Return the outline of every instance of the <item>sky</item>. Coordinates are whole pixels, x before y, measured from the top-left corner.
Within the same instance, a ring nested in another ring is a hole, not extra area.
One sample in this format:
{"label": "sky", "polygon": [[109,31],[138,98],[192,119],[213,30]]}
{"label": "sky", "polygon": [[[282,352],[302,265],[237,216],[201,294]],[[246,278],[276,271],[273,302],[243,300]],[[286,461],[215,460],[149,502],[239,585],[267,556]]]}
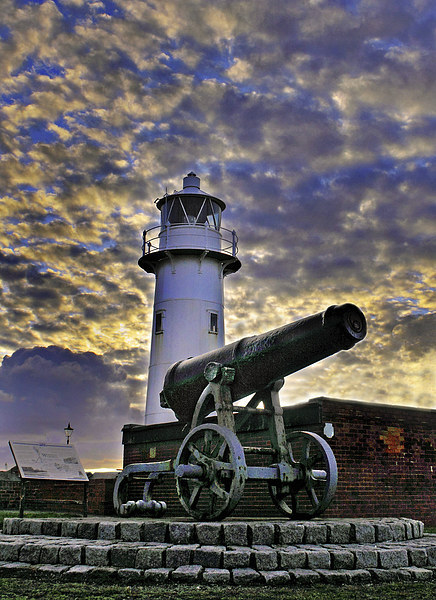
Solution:
{"label": "sky", "polygon": [[224,200],[223,226],[238,232],[241,270],[225,279],[226,341],[266,331],[342,302],[354,302],[368,319],[368,337],[357,346],[289,377],[281,394],[283,406],[319,396],[435,408],[434,288],[436,157],[436,6],[433,0],[128,0],[1,0],[0,31],[0,468],[14,465],[7,440],[65,444],[64,428],[69,421],[74,429],[72,440],[86,469],[122,467],[121,428],[128,423],[143,423],[155,278],[138,268],[142,230],[160,222],[154,199],[182,187],[182,178],[193,169],[201,179],[201,189]]}

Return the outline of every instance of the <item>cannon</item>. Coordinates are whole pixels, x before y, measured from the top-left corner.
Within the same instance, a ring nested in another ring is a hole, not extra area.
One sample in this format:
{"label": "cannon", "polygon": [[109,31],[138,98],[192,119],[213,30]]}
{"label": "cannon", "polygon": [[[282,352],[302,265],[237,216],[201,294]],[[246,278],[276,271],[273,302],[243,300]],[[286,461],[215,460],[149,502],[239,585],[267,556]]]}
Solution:
{"label": "cannon", "polygon": [[[316,433],[305,431],[292,431],[286,434],[279,394],[285,377],[340,351],[350,349],[366,336],[366,320],[359,308],[348,303],[331,306],[324,311],[260,335],[245,338],[216,350],[177,362],[168,369],[161,394],[161,405],[172,409],[178,420],[189,425],[189,431],[182,442],[176,457],[166,461],[128,465],[117,478],[114,490],[114,505],[118,515],[127,516],[134,514],[161,515],[166,511],[166,502],[152,499],[154,486],[164,476],[174,476],[179,500],[189,515],[197,520],[219,520],[231,515],[241,498],[247,480],[261,480],[267,482],[272,501],[287,518],[309,519],[323,513],[333,498],[337,483],[337,466],[333,452],[325,440]],[[270,433],[270,445],[266,447],[242,446],[237,434],[254,415],[264,415]],[[145,478],[143,498],[137,501],[128,500],[129,481],[135,478]],[[251,457],[262,458],[262,464],[249,464]],[[243,406],[236,402],[250,396],[248,402]]]}

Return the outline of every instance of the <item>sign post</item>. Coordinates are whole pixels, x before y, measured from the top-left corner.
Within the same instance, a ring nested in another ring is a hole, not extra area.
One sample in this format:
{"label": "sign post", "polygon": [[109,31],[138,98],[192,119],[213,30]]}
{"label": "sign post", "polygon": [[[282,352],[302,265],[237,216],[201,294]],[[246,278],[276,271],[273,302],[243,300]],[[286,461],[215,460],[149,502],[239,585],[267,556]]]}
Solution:
{"label": "sign post", "polygon": [[26,489],[30,480],[35,480],[45,479],[84,483],[83,506],[83,515],[87,517],[88,487],[88,478],[84,470],[74,446],[70,445],[57,445],[9,441],[9,445],[21,477],[20,512],[20,518],[23,518],[26,501]]}

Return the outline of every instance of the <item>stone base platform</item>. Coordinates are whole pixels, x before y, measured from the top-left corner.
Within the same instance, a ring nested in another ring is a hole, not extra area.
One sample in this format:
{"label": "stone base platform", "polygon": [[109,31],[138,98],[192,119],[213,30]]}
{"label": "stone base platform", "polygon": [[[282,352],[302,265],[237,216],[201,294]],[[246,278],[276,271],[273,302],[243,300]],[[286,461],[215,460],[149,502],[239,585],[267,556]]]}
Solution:
{"label": "stone base platform", "polygon": [[436,579],[436,535],[424,534],[423,522],[405,518],[338,519],[305,521],[263,520],[236,521],[231,519],[218,523],[195,523],[187,520],[95,518],[55,519],[11,519],[5,519],[3,531],[0,535],[0,575],[54,578],[58,580],[138,584],[172,582],[249,585],[253,584],[290,585],[321,583],[363,583],[415,579]]}

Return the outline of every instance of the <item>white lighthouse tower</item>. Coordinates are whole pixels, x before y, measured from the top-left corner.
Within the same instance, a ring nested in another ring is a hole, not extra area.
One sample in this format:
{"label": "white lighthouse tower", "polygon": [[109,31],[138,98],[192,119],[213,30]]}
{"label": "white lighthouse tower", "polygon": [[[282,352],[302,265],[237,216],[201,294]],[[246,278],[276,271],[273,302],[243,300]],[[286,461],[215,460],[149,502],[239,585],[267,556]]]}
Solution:
{"label": "white lighthouse tower", "polygon": [[156,206],[161,212],[161,225],[143,232],[143,254],[139,261],[139,266],[149,273],[153,273],[156,279],[149,370],[145,414],[145,425],[176,421],[173,411],[160,406],[159,396],[167,369],[175,362],[224,346],[224,325],[223,280],[225,276],[240,269],[241,264],[237,256],[237,237],[235,232],[221,228],[221,216],[226,204],[221,200],[200,190],[200,179],[191,171],[183,180],[183,189],[156,200]]}

